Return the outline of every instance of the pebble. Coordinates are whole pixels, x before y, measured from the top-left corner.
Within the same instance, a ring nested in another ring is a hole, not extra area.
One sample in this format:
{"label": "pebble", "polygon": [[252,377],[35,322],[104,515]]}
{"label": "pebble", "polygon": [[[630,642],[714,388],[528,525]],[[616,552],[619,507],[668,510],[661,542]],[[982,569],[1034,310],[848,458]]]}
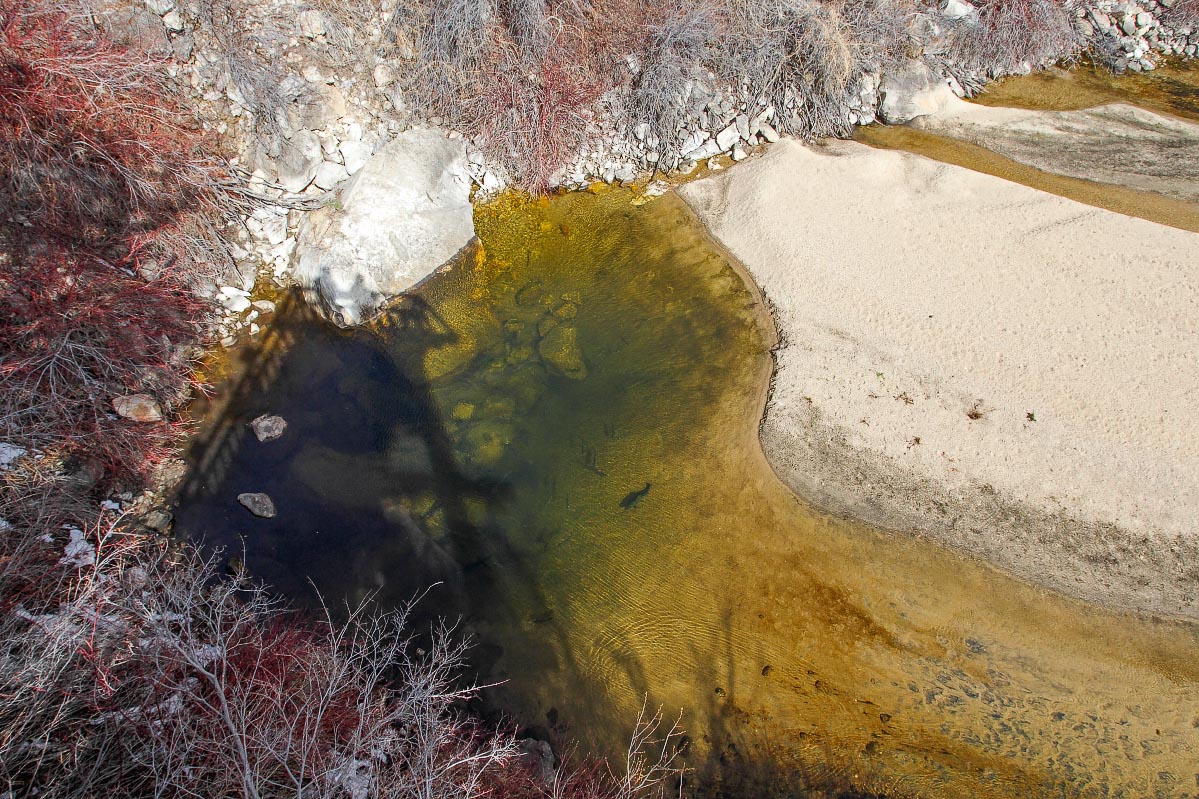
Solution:
{"label": "pebble", "polygon": [[251,421],[250,426],[259,442],[265,442],[277,439],[283,435],[287,427],[287,422],[280,416],[268,414],[263,414]]}
{"label": "pebble", "polygon": [[113,398],[112,403],[113,408],[117,415],[123,418],[140,423],[152,423],[161,421],[163,417],[162,409],[158,402],[151,396],[147,394],[132,394]]}
{"label": "pebble", "polygon": [[272,518],[277,515],[277,511],[271,497],[264,493],[249,492],[238,494],[237,501],[241,504],[254,515],[261,518]]}

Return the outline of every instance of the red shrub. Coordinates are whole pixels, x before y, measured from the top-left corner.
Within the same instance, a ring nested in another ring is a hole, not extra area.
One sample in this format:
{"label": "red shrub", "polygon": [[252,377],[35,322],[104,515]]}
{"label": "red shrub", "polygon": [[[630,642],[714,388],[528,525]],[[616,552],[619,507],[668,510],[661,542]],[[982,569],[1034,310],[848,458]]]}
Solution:
{"label": "red shrub", "polygon": [[[591,107],[609,86],[589,71],[588,64],[570,60],[577,51],[563,46],[561,39],[548,47],[541,61],[530,69],[521,67],[518,63],[497,58],[481,80],[484,89],[477,96],[474,115],[484,139],[493,149],[510,148],[508,152],[495,153],[503,160],[507,161],[525,185],[535,192],[545,192],[550,186],[553,173],[564,166],[584,142],[591,118]],[[504,55],[513,56],[513,49],[504,49]]]}
{"label": "red shrub", "polygon": [[207,142],[197,126],[172,99],[157,64],[145,54],[121,47],[65,12],[30,0],[0,0],[0,427],[6,440],[98,454],[114,472],[137,471],[172,435],[169,425],[133,425],[111,416],[112,396],[138,391],[173,400],[186,383],[188,370],[179,348],[197,340],[201,306],[190,289],[211,272],[221,248],[196,244],[210,228],[201,215],[219,210],[218,172],[205,165]]}

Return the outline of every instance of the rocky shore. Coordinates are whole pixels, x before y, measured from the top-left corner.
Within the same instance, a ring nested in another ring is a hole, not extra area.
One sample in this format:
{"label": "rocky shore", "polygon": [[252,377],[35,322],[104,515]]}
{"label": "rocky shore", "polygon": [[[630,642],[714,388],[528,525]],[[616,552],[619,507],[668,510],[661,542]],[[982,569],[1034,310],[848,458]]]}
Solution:
{"label": "rocky shore", "polygon": [[[440,267],[445,247],[428,248],[425,257],[404,255],[403,280],[381,275],[378,264],[348,271],[343,258],[332,273],[323,271],[336,242],[319,240],[322,230],[334,237],[358,224],[341,213],[337,225],[304,220],[311,212],[339,208],[367,162],[422,160],[423,153],[402,154],[394,141],[404,130],[425,127],[457,142],[425,182],[451,179],[480,199],[498,193],[521,178],[485,153],[483,141],[452,129],[449,121],[426,111],[406,92],[404,74],[417,54],[395,0],[383,3],[381,13],[356,19],[351,27],[333,8],[297,0],[266,0],[245,6],[235,26],[222,26],[219,16],[240,9],[227,2],[209,5],[179,0],[147,0],[144,5],[118,6],[98,18],[112,33],[170,61],[169,71],[202,111],[207,123],[234,151],[233,164],[247,176],[249,188],[264,201],[231,232],[235,272],[209,290],[228,310],[219,330],[227,345],[252,323],[244,302],[260,275],[280,283],[299,282],[333,316],[351,324],[362,320],[376,305]],[[551,185],[580,190],[592,182],[627,183],[648,175],[683,175],[718,155],[741,161],[755,146],[777,142],[782,131],[797,129],[812,100],[790,92],[778,106],[746,85],[729,87],[709,72],[708,79],[687,80],[673,101],[683,112],[674,140],[668,141],[647,122],[630,118],[617,97],[599,97],[582,121],[587,129],[576,156],[550,176]],[[943,104],[939,98],[974,94],[1001,67],[962,63],[954,49],[955,37],[979,24],[980,9],[965,0],[948,0],[938,8],[918,9],[906,27],[904,50],[917,58],[864,62],[849,78],[849,94],[821,125],[843,131],[881,119],[900,123]],[[1074,43],[1115,70],[1150,70],[1165,56],[1193,56],[1199,43],[1199,28],[1171,25],[1173,0],[1147,0],[1141,3],[1098,0],[1071,7]],[[405,242],[372,247],[372,260],[394,257]],[[624,68],[635,83],[646,65],[630,54]],[[1026,71],[1042,65],[1023,61],[1013,68]],[[449,205],[461,207],[460,192],[453,192]],[[384,163],[373,172],[395,170]]]}

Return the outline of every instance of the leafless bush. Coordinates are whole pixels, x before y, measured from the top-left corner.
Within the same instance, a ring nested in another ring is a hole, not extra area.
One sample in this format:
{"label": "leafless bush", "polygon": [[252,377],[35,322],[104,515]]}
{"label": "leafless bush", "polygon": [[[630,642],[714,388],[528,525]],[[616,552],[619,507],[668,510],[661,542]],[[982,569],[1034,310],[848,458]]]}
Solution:
{"label": "leafless bush", "polygon": [[571,24],[540,0],[510,0],[499,7],[488,0],[450,0],[449,4],[421,4],[413,17],[419,21],[413,34],[417,51],[416,63],[407,73],[406,89],[429,116],[438,116],[477,140],[490,155],[535,190],[545,189],[550,175],[582,144],[597,100],[609,86],[598,68],[592,41],[579,18]]}
{"label": "leafless bush", "polygon": [[409,607],[375,615],[362,606],[350,611],[347,623],[335,623],[329,613],[311,625],[282,619],[279,610],[262,589],[215,579],[213,564],[189,553],[181,564],[168,564],[148,570],[147,581],[154,583],[123,608],[139,628],[139,655],[150,687],[131,756],[151,771],[159,793],[256,797],[308,796],[465,797],[480,795],[484,772],[507,762],[516,753],[510,736],[477,733],[453,708],[474,691],[453,686],[466,646],[447,626],[434,630],[426,650],[418,648],[406,624]]}
{"label": "leafless bush", "polygon": [[159,796],[468,798],[483,795],[485,774],[508,763],[516,755],[511,735],[483,732],[455,709],[474,690],[454,685],[466,645],[444,625],[419,649],[406,625],[408,608],[377,614],[353,608],[346,623],[335,623],[329,614],[310,624],[284,614],[260,587],[219,579],[213,562],[188,549],[174,553],[125,534],[111,521],[69,539],[63,583],[43,596],[55,600],[32,610],[23,603],[0,619],[6,657],[0,660],[0,784],[22,795],[36,787],[43,796]]}
{"label": "leafless bush", "polygon": [[508,799],[663,799],[671,795],[682,796],[686,769],[680,765],[685,749],[685,737],[678,720],[668,728],[660,711],[651,711],[647,700],[640,710],[624,753],[613,761],[603,758],[579,757],[574,749],[568,747],[561,757],[562,763],[547,777],[530,768],[509,768],[493,773],[490,782],[495,795]]}
{"label": "leafless bush", "polygon": [[762,3],[739,0],[699,0],[655,5],[647,28],[646,45],[640,52],[644,67],[631,86],[628,108],[633,122],[649,122],[668,153],[696,108],[690,107],[686,89],[697,81],[706,88],[763,100],[751,113],[769,104],[775,108],[779,127],[806,138],[845,132],[847,103],[854,79],[865,69],[881,67],[902,49],[912,5],[894,0],[842,0],[834,3],[815,0],[768,0]]}
{"label": "leafless bush", "polygon": [[193,21],[215,41],[225,59],[225,65],[229,76],[253,117],[256,128],[261,135],[270,136],[279,132],[286,102],[280,90],[285,74],[275,62],[274,51],[289,38],[292,19],[286,21],[258,17],[248,4],[233,0],[205,0],[193,6],[198,13]]}
{"label": "leafless bush", "polygon": [[739,78],[776,108],[782,125],[787,131],[806,136],[836,135],[844,132],[847,124],[841,107],[854,74],[855,55],[850,35],[836,7],[809,0],[768,0],[742,4],[719,57],[720,74]]}
{"label": "leafless bush", "polygon": [[114,395],[162,389],[161,399],[174,400],[187,386],[190,369],[180,349],[199,340],[205,306],[194,290],[230,267],[214,226],[239,205],[238,194],[227,190],[235,178],[218,163],[212,142],[168,88],[160,64],[145,52],[120,46],[80,17],[42,0],[0,0],[0,428],[5,438],[31,448],[69,446],[101,456],[114,474],[140,471],[179,432],[168,424],[138,426],[115,417],[108,404]]}
{"label": "leafless bush", "polygon": [[992,76],[998,76],[1019,71],[1025,63],[1035,67],[1076,55],[1084,44],[1073,26],[1067,3],[1062,0],[989,0],[979,6],[978,20],[968,20],[960,28],[951,53],[953,58],[968,69]]}
{"label": "leafless bush", "polygon": [[106,784],[119,784],[120,763],[107,760],[107,737],[97,719],[100,697],[112,687],[110,676],[124,659],[122,621],[112,612],[111,599],[119,593],[122,568],[128,561],[128,542],[114,536],[112,526],[98,523],[90,527],[71,527],[68,550],[61,561],[46,560],[48,546],[7,552],[8,567],[36,577],[39,583],[23,589],[6,584],[5,613],[0,618],[0,636],[6,656],[0,660],[0,783],[16,796],[36,792],[51,796],[83,795]]}
{"label": "leafless bush", "polygon": [[[457,684],[467,645],[452,627],[442,624],[418,640],[407,624],[411,605],[385,613],[352,607],[341,622],[328,612],[312,621],[288,613],[262,589],[240,575],[230,580],[219,576],[216,562],[189,548],[173,549],[122,531],[119,519],[111,518],[53,536],[48,546],[23,551],[22,569],[42,575],[35,588],[17,589],[5,570],[0,636],[0,785],[17,795],[77,798],[92,796],[295,798],[469,799],[488,795],[561,799],[648,799],[659,796],[680,773],[676,760],[681,734],[677,724],[667,729],[660,714],[642,710],[623,762],[610,768],[604,760],[557,770],[546,783],[521,767],[512,734],[486,730],[463,714],[462,705],[477,689]],[[0,565],[13,566],[16,554],[10,547]]]}
{"label": "leafless bush", "polygon": [[641,62],[640,69],[632,82],[627,103],[629,115],[634,124],[647,123],[668,151],[690,116],[688,85],[705,78],[704,66],[712,61],[713,51],[720,39],[723,22],[721,14],[711,0],[682,0],[678,3],[659,6],[647,27],[643,48],[639,52]]}
{"label": "leafless bush", "polygon": [[552,27],[561,25],[562,21],[552,17],[546,0],[500,0],[498,7],[504,25],[517,47],[535,63],[541,61],[553,35]]}
{"label": "leafless bush", "polygon": [[1174,5],[1164,11],[1160,16],[1160,20],[1165,24],[1175,28],[1186,27],[1194,28],[1199,27],[1199,0],[1177,0]]}

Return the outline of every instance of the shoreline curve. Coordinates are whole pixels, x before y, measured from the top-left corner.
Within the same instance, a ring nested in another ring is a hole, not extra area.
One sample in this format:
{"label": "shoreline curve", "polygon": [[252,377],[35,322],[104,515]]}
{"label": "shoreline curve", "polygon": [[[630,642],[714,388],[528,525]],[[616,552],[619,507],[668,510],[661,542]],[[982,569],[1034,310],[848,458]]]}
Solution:
{"label": "shoreline curve", "polygon": [[[759,428],[761,450],[776,475],[802,499],[827,512],[887,530],[926,536],[1032,583],[1118,610],[1199,620],[1199,427],[1177,412],[1199,391],[1199,330],[1189,321],[1199,309],[1199,287],[1184,269],[1199,249],[1199,235],[1116,214],[915,155],[839,141],[815,147],[784,140],[761,157],[678,188],[680,195],[766,303],[779,342]],[[969,368],[979,357],[1009,361],[982,369]],[[949,321],[920,328],[944,313]]]}

